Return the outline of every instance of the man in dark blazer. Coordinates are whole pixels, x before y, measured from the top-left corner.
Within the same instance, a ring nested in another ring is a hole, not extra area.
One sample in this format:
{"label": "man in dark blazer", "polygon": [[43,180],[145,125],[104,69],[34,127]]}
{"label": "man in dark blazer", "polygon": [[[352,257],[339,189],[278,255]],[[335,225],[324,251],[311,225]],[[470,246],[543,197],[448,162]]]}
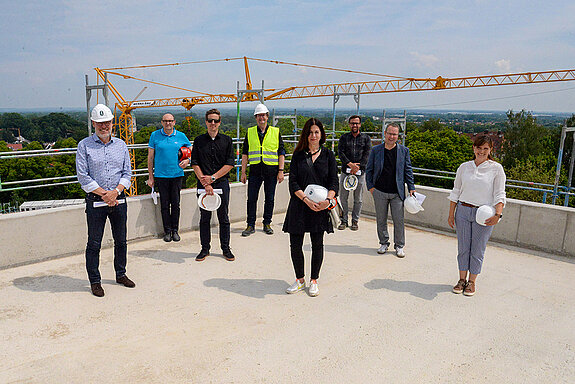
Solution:
{"label": "man in dark blazer", "polygon": [[415,191],[414,179],[409,152],[409,148],[397,143],[399,136],[399,127],[395,122],[386,126],[384,143],[374,147],[370,153],[366,169],[366,184],[374,199],[377,221],[377,228],[380,247],[377,252],[381,254],[385,254],[390,244],[387,226],[388,208],[390,206],[394,227],[394,246],[397,257],[405,257],[404,247],[405,243],[404,214],[403,202],[405,198],[405,184],[407,184],[409,194],[413,195]]}

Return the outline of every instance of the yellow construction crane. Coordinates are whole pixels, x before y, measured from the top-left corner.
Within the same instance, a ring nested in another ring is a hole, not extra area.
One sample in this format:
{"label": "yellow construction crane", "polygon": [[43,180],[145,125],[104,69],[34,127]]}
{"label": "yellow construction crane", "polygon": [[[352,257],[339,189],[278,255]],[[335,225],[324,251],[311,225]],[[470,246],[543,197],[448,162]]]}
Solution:
{"label": "yellow construction crane", "polygon": [[[264,101],[332,96],[339,93],[352,93],[369,94],[454,89],[556,82],[575,80],[575,69],[478,76],[461,77],[411,78],[386,75],[360,71],[253,58],[244,57],[202,61],[112,68],[105,69],[95,68],[99,80],[106,81],[117,102],[114,108],[121,112],[116,121],[119,137],[128,144],[133,144],[133,118],[131,112],[136,109],[180,106],[189,111],[194,105],[203,104],[234,103],[259,100],[259,92],[253,89],[248,64],[248,60],[319,69],[375,76],[386,77],[386,80],[365,81],[303,86],[294,86],[281,89],[264,89]],[[202,92],[135,77],[116,71],[129,69],[162,67],[237,60],[243,60],[246,82],[246,89],[238,99],[238,94],[215,94]],[[131,79],[190,92],[190,96],[185,97],[163,98],[143,100],[126,100],[109,80],[106,75],[114,75],[126,79]],[[137,195],[136,184],[134,181],[128,194]],[[131,155],[133,169],[135,169],[135,159],[133,149]]]}

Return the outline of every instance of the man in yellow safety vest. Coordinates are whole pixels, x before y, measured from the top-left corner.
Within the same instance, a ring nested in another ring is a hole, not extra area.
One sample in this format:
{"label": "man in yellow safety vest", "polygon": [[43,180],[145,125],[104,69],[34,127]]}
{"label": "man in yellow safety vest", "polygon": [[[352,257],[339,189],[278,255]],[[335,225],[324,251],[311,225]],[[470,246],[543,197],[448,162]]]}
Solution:
{"label": "man in yellow safety vest", "polygon": [[[279,128],[268,125],[269,109],[263,104],[258,104],[255,109],[254,114],[258,125],[248,128],[244,141],[242,154],[241,183],[248,183],[247,218],[247,228],[241,233],[245,238],[255,232],[255,227],[257,203],[260,188],[263,182],[265,199],[263,221],[263,229],[266,234],[273,235],[271,224],[274,206],[274,200],[276,184],[282,182],[284,178],[285,149]],[[250,166],[249,178],[247,178],[246,172],[248,161]]]}

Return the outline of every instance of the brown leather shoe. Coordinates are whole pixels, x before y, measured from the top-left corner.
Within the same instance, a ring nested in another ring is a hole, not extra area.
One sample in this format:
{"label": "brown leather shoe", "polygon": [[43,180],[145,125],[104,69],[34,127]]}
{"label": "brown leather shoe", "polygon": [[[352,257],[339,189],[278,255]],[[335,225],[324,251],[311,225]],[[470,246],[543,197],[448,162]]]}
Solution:
{"label": "brown leather shoe", "polygon": [[357,231],[359,229],[358,224],[358,222],[354,220],[352,220],[352,224],[350,228],[353,231]]}
{"label": "brown leather shoe", "polygon": [[135,283],[129,279],[125,274],[124,276],[118,277],[116,278],[116,282],[125,286],[126,287],[130,288],[134,288],[135,287]]}
{"label": "brown leather shoe", "polygon": [[468,281],[464,290],[463,293],[466,296],[473,296],[475,293],[475,282],[473,281]]}
{"label": "brown leather shoe", "polygon": [[103,297],[105,294],[103,289],[101,285],[101,283],[93,283],[95,284],[91,284],[91,290],[93,295],[99,297]]}
{"label": "brown leather shoe", "polygon": [[467,283],[465,279],[460,279],[457,283],[452,289],[453,293],[459,294],[463,293]]}

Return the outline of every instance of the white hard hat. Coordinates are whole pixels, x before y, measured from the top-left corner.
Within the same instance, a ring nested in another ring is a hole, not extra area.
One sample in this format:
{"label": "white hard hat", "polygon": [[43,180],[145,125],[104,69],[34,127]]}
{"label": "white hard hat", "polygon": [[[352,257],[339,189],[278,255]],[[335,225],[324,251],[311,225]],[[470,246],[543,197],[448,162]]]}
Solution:
{"label": "white hard hat", "polygon": [[265,105],[260,103],[260,104],[257,105],[254,112],[254,116],[259,114],[268,113],[269,115],[269,111],[268,109]]}
{"label": "white hard hat", "polygon": [[95,122],[105,122],[113,120],[114,117],[110,109],[105,105],[101,104],[97,104],[92,110],[91,115],[91,120]]}
{"label": "white hard hat", "polygon": [[357,188],[358,184],[358,177],[352,174],[348,174],[344,179],[343,185],[345,190],[350,191],[354,190]]}
{"label": "white hard hat", "polygon": [[327,199],[328,191],[326,188],[320,185],[313,184],[309,184],[305,189],[304,192],[307,197],[313,201],[317,203],[321,202]]}
{"label": "white hard hat", "polygon": [[413,195],[409,195],[404,201],[404,204],[405,208],[409,213],[414,214],[418,213],[419,211],[423,211],[424,209],[421,205]]}
{"label": "white hard hat", "polygon": [[476,216],[476,222],[481,225],[486,226],[485,221],[491,217],[495,215],[495,210],[493,207],[486,205],[482,205],[477,209]]}

